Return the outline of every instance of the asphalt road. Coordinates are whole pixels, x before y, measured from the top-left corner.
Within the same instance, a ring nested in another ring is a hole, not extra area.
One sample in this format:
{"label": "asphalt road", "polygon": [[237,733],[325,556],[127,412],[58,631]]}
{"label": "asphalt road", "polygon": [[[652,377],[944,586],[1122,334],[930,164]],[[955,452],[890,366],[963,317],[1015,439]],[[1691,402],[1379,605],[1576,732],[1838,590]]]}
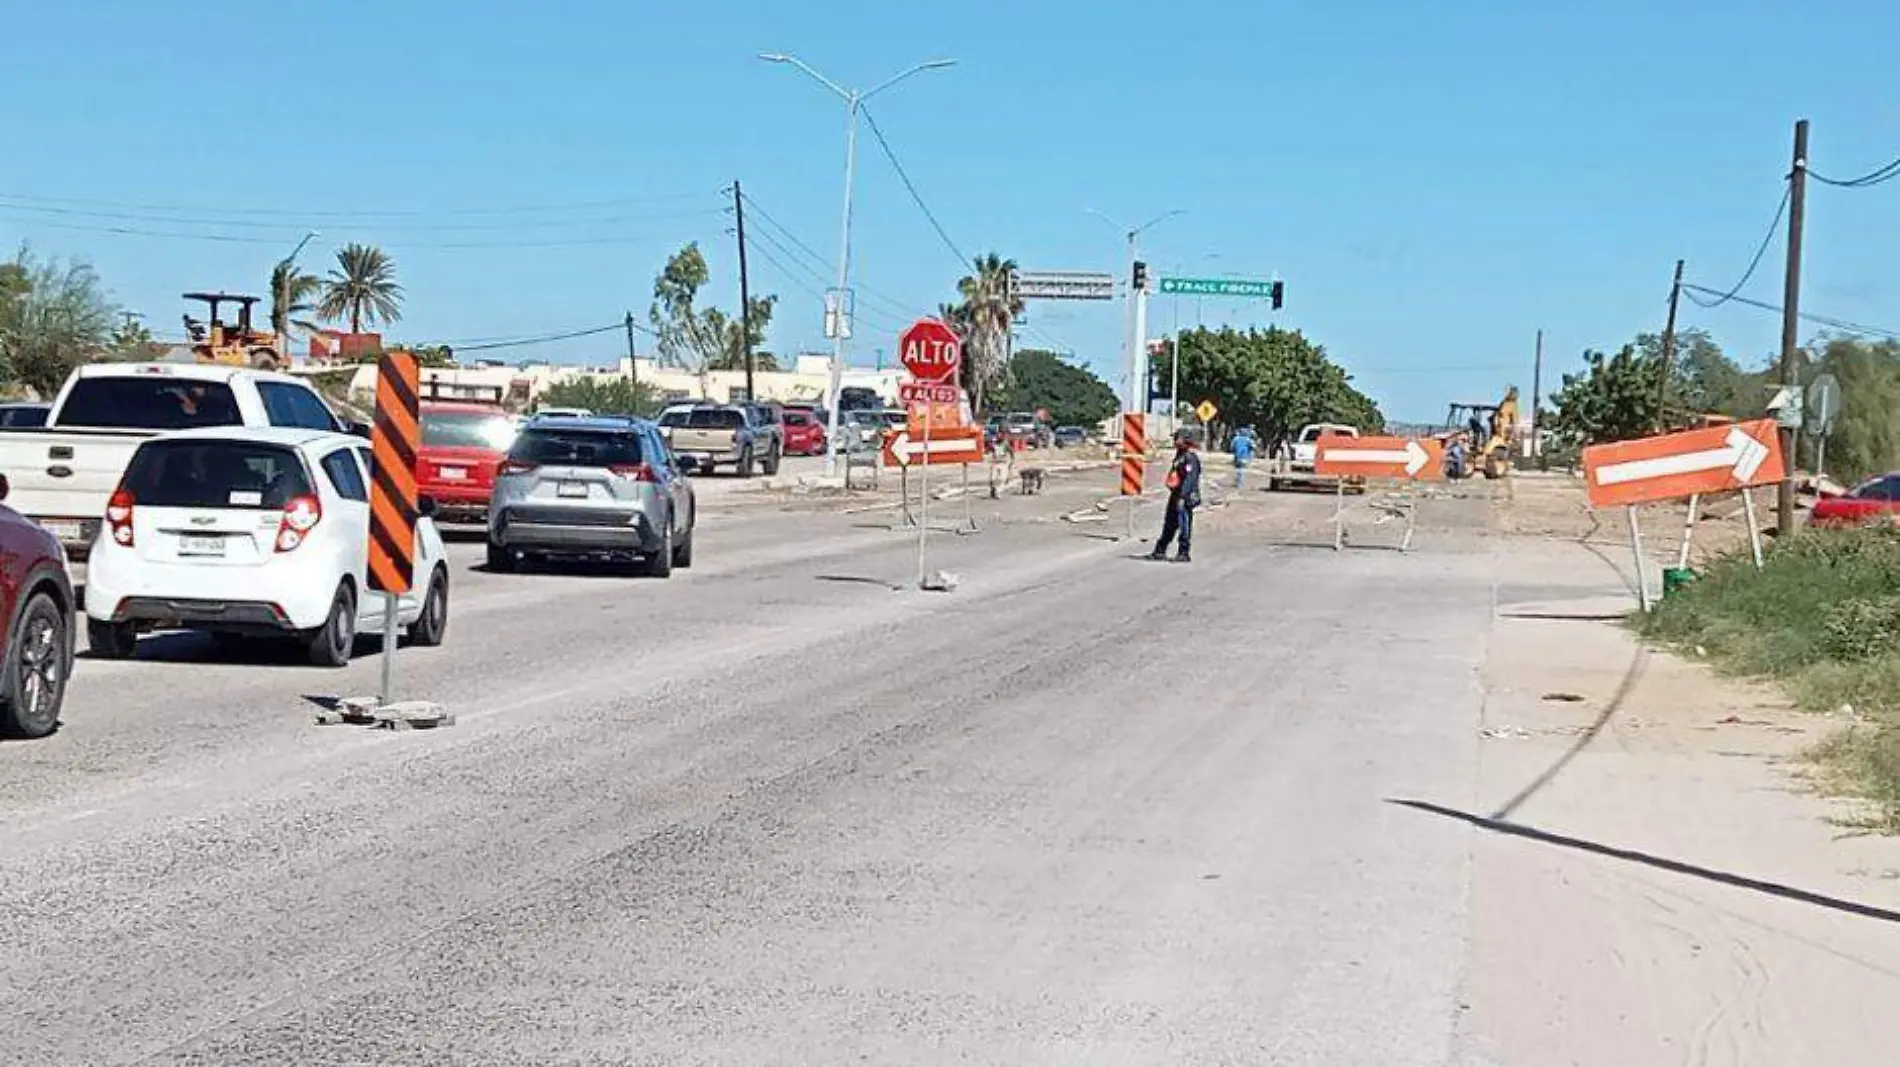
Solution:
{"label": "asphalt road", "polygon": [[1491,608],[1486,558],[1449,512],[1411,554],[1314,550],[1329,499],[1286,497],[1209,516],[1192,566],[1144,563],[1102,531],[1025,513],[973,536],[932,536],[931,563],[961,577],[954,593],[915,591],[915,540],[864,516],[709,512],[693,569],[664,582],[603,573],[489,575],[475,568],[479,545],[458,544],[447,645],[398,653],[397,694],[443,701],[457,724],[408,734],[311,724],[318,701],[375,689],[374,649],[338,673],[264,651],[231,653],[189,636],[150,642],[133,663],[81,662],[58,735],[0,749],[0,1064],[668,1064],[867,1063],[1444,1064],[1450,1054],[1463,979],[1469,843],[1464,829],[1386,804],[1395,795],[1468,801],[1475,779],[1476,667]]}

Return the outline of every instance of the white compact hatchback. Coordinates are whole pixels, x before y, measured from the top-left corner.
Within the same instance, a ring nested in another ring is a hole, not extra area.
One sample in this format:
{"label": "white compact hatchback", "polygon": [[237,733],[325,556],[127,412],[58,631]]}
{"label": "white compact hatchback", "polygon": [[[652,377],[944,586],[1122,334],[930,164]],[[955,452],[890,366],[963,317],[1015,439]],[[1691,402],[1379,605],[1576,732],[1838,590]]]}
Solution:
{"label": "white compact hatchback", "polygon": [[[130,658],[141,631],[184,628],[222,634],[290,637],[306,646],[313,664],[338,667],[349,662],[356,634],[383,626],[385,597],[368,590],[366,581],[371,453],[368,441],[350,435],[291,428],[215,428],[163,434],[140,444],[111,500],[90,557],[84,597],[91,651],[106,658]],[[448,572],[444,545],[425,499],[417,523],[413,588],[398,600],[398,619],[415,645],[441,643],[448,622]]]}

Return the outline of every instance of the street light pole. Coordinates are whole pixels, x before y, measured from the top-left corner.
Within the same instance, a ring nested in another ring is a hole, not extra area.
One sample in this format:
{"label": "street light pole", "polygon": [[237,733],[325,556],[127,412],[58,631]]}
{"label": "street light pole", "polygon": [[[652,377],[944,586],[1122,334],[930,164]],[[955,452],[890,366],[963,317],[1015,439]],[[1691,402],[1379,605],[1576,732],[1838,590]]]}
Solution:
{"label": "street light pole", "polygon": [[1128,277],[1129,289],[1129,329],[1127,375],[1127,385],[1125,393],[1125,410],[1130,413],[1145,413],[1147,409],[1144,368],[1146,320],[1146,294],[1134,284],[1134,266],[1139,260],[1139,235],[1161,222],[1186,213],[1184,209],[1170,210],[1139,226],[1128,227],[1100,210],[1089,208],[1088,213],[1097,216],[1125,233],[1129,254]]}
{"label": "street light pole", "polygon": [[[289,366],[292,360],[291,344],[290,293],[287,287],[283,293],[272,292],[273,306],[281,302],[283,323],[282,334],[278,343],[284,347],[280,354],[284,366]],[[311,241],[321,236],[320,232],[312,230],[307,232],[287,256],[278,264],[284,270],[286,288],[291,280],[290,269],[294,264],[296,258]]]}
{"label": "street light pole", "polygon": [[834,349],[829,372],[826,465],[826,477],[835,476],[837,467],[839,406],[850,321],[846,306],[849,280],[850,244],[855,168],[855,145],[859,112],[869,98],[920,72],[948,67],[957,62],[952,59],[935,60],[917,64],[890,77],[867,91],[844,88],[792,54],[762,53],[759,58],[766,61],[794,66],[844,100],[846,107],[846,150],[843,199],[835,310],[828,309]]}

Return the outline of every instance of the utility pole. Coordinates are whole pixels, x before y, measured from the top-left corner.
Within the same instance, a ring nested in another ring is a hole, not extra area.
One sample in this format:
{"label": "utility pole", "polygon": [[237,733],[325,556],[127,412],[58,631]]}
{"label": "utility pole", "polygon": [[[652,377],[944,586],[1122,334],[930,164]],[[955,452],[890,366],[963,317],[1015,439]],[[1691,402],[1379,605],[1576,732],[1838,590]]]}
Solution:
{"label": "utility pole", "polygon": [[1676,323],[1684,269],[1684,260],[1678,258],[1675,267],[1665,327],[1661,340],[1662,373],[1659,381],[1658,396],[1657,431],[1663,429],[1667,416],[1667,407],[1675,350]]}
{"label": "utility pole", "polygon": [[755,363],[750,318],[749,281],[745,235],[743,201],[740,183],[736,178],[733,187],[733,194],[737,228],[740,295],[740,320],[745,366],[745,385],[748,402],[755,404],[758,400],[754,386]]}
{"label": "utility pole", "polygon": [[[1172,301],[1173,314],[1170,404],[1168,413],[1171,430],[1175,428],[1180,408],[1179,403],[1180,354],[1179,337],[1180,330],[1179,311],[1179,299],[1177,294]],[[1204,447],[1211,447],[1211,443],[1204,441]]]}
{"label": "utility pole", "polygon": [[630,310],[625,313],[624,323],[626,335],[629,366],[629,382],[637,398],[638,386],[637,363],[635,351],[635,333],[634,316]]}
{"label": "utility pole", "polygon": [[1543,332],[1540,328],[1536,333],[1534,353],[1533,380],[1530,417],[1531,421],[1530,439],[1531,455],[1541,458],[1540,420],[1541,406],[1541,369],[1543,349]]}
{"label": "utility pole", "polygon": [[[1798,340],[1800,281],[1809,123],[1805,118],[1795,124],[1790,179],[1786,271],[1784,283],[1783,314],[1780,361],[1780,378],[1783,387],[1793,391],[1798,385],[1796,359]],[[1779,486],[1777,500],[1777,538],[1792,536],[1794,525],[1794,487],[1793,474],[1796,430],[1785,426],[1779,432],[1785,463],[1784,476]]]}

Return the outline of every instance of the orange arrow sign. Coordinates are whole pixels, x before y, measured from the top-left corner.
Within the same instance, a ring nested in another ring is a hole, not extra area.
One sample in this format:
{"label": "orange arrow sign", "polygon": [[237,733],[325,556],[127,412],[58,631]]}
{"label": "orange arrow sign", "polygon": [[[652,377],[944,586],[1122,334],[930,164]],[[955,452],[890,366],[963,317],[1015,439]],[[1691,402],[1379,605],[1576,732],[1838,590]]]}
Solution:
{"label": "orange arrow sign", "polygon": [[931,430],[927,439],[908,430],[887,432],[883,440],[883,456],[887,465],[901,466],[920,465],[952,465],[981,463],[984,459],[982,432],[979,428],[966,426]]}
{"label": "orange arrow sign", "polygon": [[1786,475],[1777,424],[1769,418],[1586,447],[1582,455],[1588,499],[1593,507],[1627,505],[1729,491],[1778,482]]}
{"label": "orange arrow sign", "polygon": [[1416,439],[1393,436],[1355,437],[1337,434],[1320,436],[1316,444],[1314,473],[1327,476],[1409,480],[1442,480],[1444,476],[1443,445],[1432,439]]}

